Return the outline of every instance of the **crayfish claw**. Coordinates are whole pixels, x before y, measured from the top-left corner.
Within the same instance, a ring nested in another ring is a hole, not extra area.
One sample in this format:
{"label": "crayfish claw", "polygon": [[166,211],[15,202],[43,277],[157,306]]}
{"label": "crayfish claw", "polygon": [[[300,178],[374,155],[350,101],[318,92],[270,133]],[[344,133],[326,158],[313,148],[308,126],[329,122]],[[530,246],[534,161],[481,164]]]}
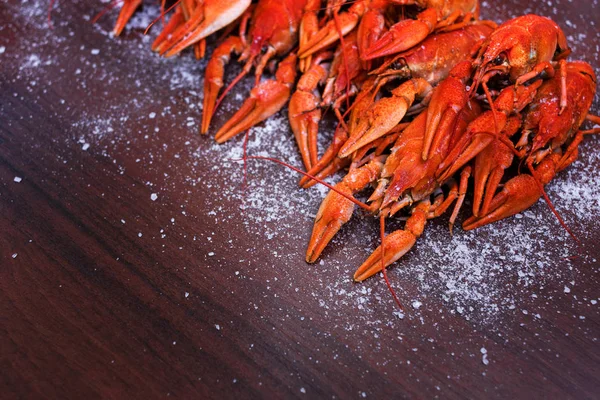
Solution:
{"label": "crayfish claw", "polygon": [[[336,191],[331,190],[323,201],[320,207],[316,217],[306,254],[306,262],[311,263],[316,261],[324,249],[341,227],[344,224],[350,220],[354,210],[354,203]],[[352,195],[352,192],[343,181],[335,186],[336,190],[347,194]]]}
{"label": "crayfish claw", "polygon": [[[306,261],[310,263],[314,262],[320,255],[323,250],[337,232],[338,232],[342,225],[349,221],[353,213],[355,201],[352,197],[354,193],[363,189],[368,185],[376,180],[380,174],[383,167],[383,160],[380,158],[375,158],[359,168],[351,169],[347,176],[329,192],[323,201],[316,216],[311,237],[306,255]],[[365,204],[360,205],[368,208]]]}
{"label": "crayfish claw", "polygon": [[292,54],[282,61],[276,74],[277,80],[268,80],[261,83],[252,89],[249,97],[238,111],[221,128],[215,135],[215,139],[218,143],[222,143],[273,115],[283,108],[290,96],[291,86],[295,79],[295,74],[296,56]]}
{"label": "crayfish claw", "polygon": [[117,21],[113,30],[113,35],[118,36],[121,34],[127,23],[131,18],[136,9],[142,4],[142,0],[125,0],[123,5],[120,11]]}
{"label": "crayfish claw", "polygon": [[415,243],[417,238],[412,232],[404,230],[398,230],[385,237],[384,247],[385,251],[382,264],[381,247],[380,245],[358,269],[353,276],[354,281],[360,282],[368,278],[382,270],[383,263],[387,267],[399,259],[411,249]]}
{"label": "crayfish claw", "polygon": [[355,28],[359,21],[360,17],[364,12],[365,8],[363,2],[357,2],[346,12],[340,13],[337,18],[337,21],[333,19],[327,22],[325,26],[315,33],[307,40],[300,44],[298,54],[300,58],[305,58],[317,52],[326,48],[340,39],[340,35],[345,36]]}
{"label": "crayfish claw", "polygon": [[[359,268],[355,273],[353,279],[357,282],[362,281],[382,270],[384,265],[387,267],[399,259],[413,247],[417,239],[423,232],[431,206],[429,200],[422,201],[413,209],[412,214],[406,222],[405,229],[396,231],[385,237],[383,242]],[[382,245],[385,250],[382,257]]]}
{"label": "crayfish claw", "polygon": [[489,213],[484,215],[477,216],[473,216],[464,221],[463,226],[463,230],[472,230],[508,217],[516,214],[528,208],[537,202],[542,195],[537,182],[533,176],[524,174],[518,175],[507,182],[504,186],[503,190],[496,194],[489,205]]}
{"label": "crayfish claw", "polygon": [[364,60],[369,60],[397,53],[411,48],[425,39],[434,29],[437,22],[437,11],[434,9],[427,9],[418,15],[418,19],[414,20],[408,19],[400,21],[394,25],[367,49],[363,57]]}

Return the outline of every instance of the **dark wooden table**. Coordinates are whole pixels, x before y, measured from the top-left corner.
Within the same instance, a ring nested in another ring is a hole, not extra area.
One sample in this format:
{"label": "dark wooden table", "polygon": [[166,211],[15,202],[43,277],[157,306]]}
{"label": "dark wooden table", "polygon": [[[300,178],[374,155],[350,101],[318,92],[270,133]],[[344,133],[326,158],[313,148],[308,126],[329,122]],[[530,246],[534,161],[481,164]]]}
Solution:
{"label": "dark wooden table", "polygon": [[[393,286],[408,307],[404,316],[399,314],[381,278],[353,285],[350,274],[378,243],[377,222],[363,215],[353,219],[315,265],[306,265],[302,257],[323,190],[302,191],[294,185],[298,176],[273,164],[250,162],[247,188],[242,183],[242,166],[231,159],[241,155],[242,139],[220,146],[197,133],[200,114],[202,73],[206,62],[195,62],[189,54],[168,61],[152,54],[142,32],[156,8],[146,6],[123,36],[115,40],[108,33],[115,16],[112,12],[95,25],[88,21],[104,6],[86,1],[60,1],[53,13],[53,31],[46,24],[46,1],[0,3],[0,388],[3,398],[43,398],[270,397],[451,397],[596,397],[600,388],[599,307],[600,175],[599,138],[586,138],[579,161],[547,187],[557,207],[584,245],[579,250],[542,202],[518,217],[469,234],[457,228],[452,239],[447,232],[447,217],[431,222],[411,253],[389,271]],[[483,16],[501,20],[527,11],[554,17],[567,32],[576,56],[599,67],[599,2],[561,0],[552,5],[541,2],[483,2]],[[299,162],[283,113],[251,134],[249,151]],[[218,114],[220,121],[230,115],[248,91],[248,81]]]}

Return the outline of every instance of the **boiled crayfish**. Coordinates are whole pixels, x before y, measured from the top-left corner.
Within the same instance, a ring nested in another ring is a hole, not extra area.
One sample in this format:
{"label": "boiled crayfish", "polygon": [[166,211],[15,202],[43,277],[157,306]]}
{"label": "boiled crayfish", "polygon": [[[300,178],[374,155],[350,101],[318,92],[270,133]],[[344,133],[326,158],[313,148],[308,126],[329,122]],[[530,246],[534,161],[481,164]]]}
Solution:
{"label": "boiled crayfish", "polygon": [[[464,222],[463,229],[470,230],[513,215],[526,209],[545,195],[543,187],[559,172],[576,159],[578,146],[585,134],[600,133],[599,128],[581,132],[580,127],[587,118],[597,122],[597,117],[587,115],[596,91],[596,79],[593,69],[584,62],[566,62],[564,54],[569,52],[561,31],[549,20],[534,16],[525,16],[505,23],[492,33],[474,61],[460,64],[433,91],[424,81],[408,81],[392,91],[392,99],[398,98],[400,103],[388,112],[377,113],[383,124],[374,122],[372,117],[367,119],[381,138],[405,118],[395,116],[395,110],[405,113],[415,94],[430,98],[428,107],[421,111],[400,134],[388,152],[377,151],[371,161],[351,171],[325,198],[317,215],[306,257],[308,262],[314,262],[334,235],[351,216],[355,205],[347,197],[373,184],[374,190],[365,209],[381,217],[389,217],[408,207],[409,213],[405,229],[386,235],[383,254],[380,246],[355,273],[354,279],[361,282],[397,260],[411,248],[421,234],[427,220],[438,216],[457,200],[449,223],[454,223],[466,193],[468,179],[473,175],[475,179],[475,191],[473,199],[473,215]],[[517,32],[525,31],[527,38],[539,51],[530,53],[531,59],[514,58],[512,52],[519,44],[496,43],[508,37],[497,33],[507,27],[516,27]],[[554,33],[554,40],[530,34],[532,22],[546,25]],[[343,146],[337,156],[344,158],[372,143],[370,138],[348,148]],[[522,162],[528,167],[528,171],[509,178],[502,184],[506,169]],[[473,95],[478,85],[485,86],[483,95]],[[494,54],[493,62],[486,62],[489,53]],[[486,105],[480,98],[493,100]],[[437,121],[433,127],[427,127],[431,121]]]}
{"label": "boiled crayfish", "polygon": [[[206,37],[220,29],[226,30],[207,65],[204,86],[204,106],[201,132],[206,133],[217,107],[231,88],[254,68],[255,86],[241,108],[215,135],[218,142],[226,141],[279,111],[290,100],[288,115],[307,172],[299,183],[305,188],[346,167],[347,175],[327,194],[318,211],[305,258],[308,263],[316,261],[332,238],[351,217],[357,204],[380,219],[382,226],[382,243],[355,273],[353,278],[359,282],[383,270],[412,248],[428,221],[452,208],[450,230],[467,195],[468,182],[473,176],[472,215],[464,221],[462,229],[471,230],[519,213],[544,197],[559,219],[543,187],[576,159],[583,135],[600,133],[600,128],[580,130],[586,119],[599,124],[600,118],[588,114],[596,92],[596,76],[590,64],[566,60],[570,53],[565,34],[553,20],[535,15],[520,16],[500,24],[479,20],[478,0],[363,0],[348,2],[341,0],[259,0],[252,5],[250,0],[179,0],[170,8],[176,8],[153,45],[153,50],[170,57],[191,46],[198,58],[204,55]],[[318,127],[325,110],[332,108],[338,123],[330,145],[319,158]],[[241,72],[223,92],[225,67],[235,53],[244,64]],[[114,32],[118,35],[142,0],[124,0]],[[405,213],[406,227],[383,237],[384,219]],[[373,188],[366,204],[354,199],[354,195]],[[260,81],[265,70],[275,71],[275,79]],[[161,15],[167,11],[162,0]]]}

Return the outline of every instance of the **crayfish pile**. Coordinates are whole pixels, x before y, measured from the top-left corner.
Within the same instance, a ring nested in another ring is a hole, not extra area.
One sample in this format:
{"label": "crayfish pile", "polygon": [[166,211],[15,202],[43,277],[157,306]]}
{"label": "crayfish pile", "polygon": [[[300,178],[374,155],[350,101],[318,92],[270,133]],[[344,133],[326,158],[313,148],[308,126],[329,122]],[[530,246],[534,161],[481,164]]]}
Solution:
{"label": "crayfish pile", "polygon": [[[340,0],[257,0],[180,0],[168,7],[162,0],[162,19],[169,15],[151,49],[169,57],[191,47],[198,58],[204,56],[207,36],[223,30],[205,70],[202,133],[208,132],[215,110],[237,82],[254,69],[255,85],[239,110],[214,135],[218,143],[224,142],[280,111],[288,101],[288,116],[306,171],[299,185],[306,188],[342,169],[349,172],[331,189],[318,210],[305,261],[314,263],[341,226],[351,218],[356,204],[381,219],[382,243],[354,274],[355,281],[363,281],[396,261],[413,246],[428,220],[439,216],[454,205],[450,219],[451,230],[467,193],[468,182],[473,177],[472,214],[462,225],[468,231],[519,213],[543,197],[566,229],[545,193],[544,186],[578,157],[578,146],[586,134],[599,133],[600,129],[579,130],[586,119],[598,124],[600,118],[588,114],[596,91],[596,78],[593,68],[584,62],[567,60],[570,50],[564,33],[554,21],[538,15],[523,15],[500,24],[479,19],[478,0],[370,0],[347,2]],[[332,110],[338,123],[329,147],[320,153],[317,144],[319,124],[325,110]],[[234,52],[243,64],[242,72],[224,89],[224,69]],[[114,32],[118,35],[142,0],[125,0]],[[406,218],[405,228],[383,237],[384,219],[398,214]],[[372,187],[366,204],[355,199],[354,195]],[[274,78],[260,81],[265,69],[274,71]]]}

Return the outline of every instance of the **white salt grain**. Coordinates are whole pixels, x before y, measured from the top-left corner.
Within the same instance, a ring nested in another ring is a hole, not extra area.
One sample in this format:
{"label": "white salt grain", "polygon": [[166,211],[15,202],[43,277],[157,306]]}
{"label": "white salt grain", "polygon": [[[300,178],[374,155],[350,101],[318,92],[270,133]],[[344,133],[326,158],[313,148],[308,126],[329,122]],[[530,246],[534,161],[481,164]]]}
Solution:
{"label": "white salt grain", "polygon": [[487,357],[487,351],[483,346],[480,350],[480,351],[482,355],[482,362],[484,365],[488,365],[489,363],[489,361]]}
{"label": "white salt grain", "polygon": [[22,181],[22,178],[17,176],[15,176],[13,180],[14,182],[19,183]]}
{"label": "white salt grain", "polygon": [[92,49],[91,52],[92,55],[98,55],[100,52],[100,50],[98,49]]}
{"label": "white salt grain", "polygon": [[83,152],[84,151],[87,151],[89,149],[90,145],[89,143],[84,143],[82,147]]}
{"label": "white salt grain", "polygon": [[151,112],[148,116],[150,119],[154,119],[156,117],[156,113],[155,112]]}
{"label": "white salt grain", "polygon": [[218,330],[220,330],[221,329],[219,324],[215,324],[215,328]]}
{"label": "white salt grain", "polygon": [[152,201],[156,201],[158,199],[158,195],[156,193],[152,193],[150,197]]}
{"label": "white salt grain", "polygon": [[3,54],[4,53],[6,49],[5,46],[0,46],[0,54]]}
{"label": "white salt grain", "polygon": [[13,253],[15,254],[12,254],[12,258],[15,259],[16,258],[18,254],[17,253]]}
{"label": "white salt grain", "polygon": [[571,291],[571,289],[569,287],[565,286],[564,287],[564,293],[570,293]]}

